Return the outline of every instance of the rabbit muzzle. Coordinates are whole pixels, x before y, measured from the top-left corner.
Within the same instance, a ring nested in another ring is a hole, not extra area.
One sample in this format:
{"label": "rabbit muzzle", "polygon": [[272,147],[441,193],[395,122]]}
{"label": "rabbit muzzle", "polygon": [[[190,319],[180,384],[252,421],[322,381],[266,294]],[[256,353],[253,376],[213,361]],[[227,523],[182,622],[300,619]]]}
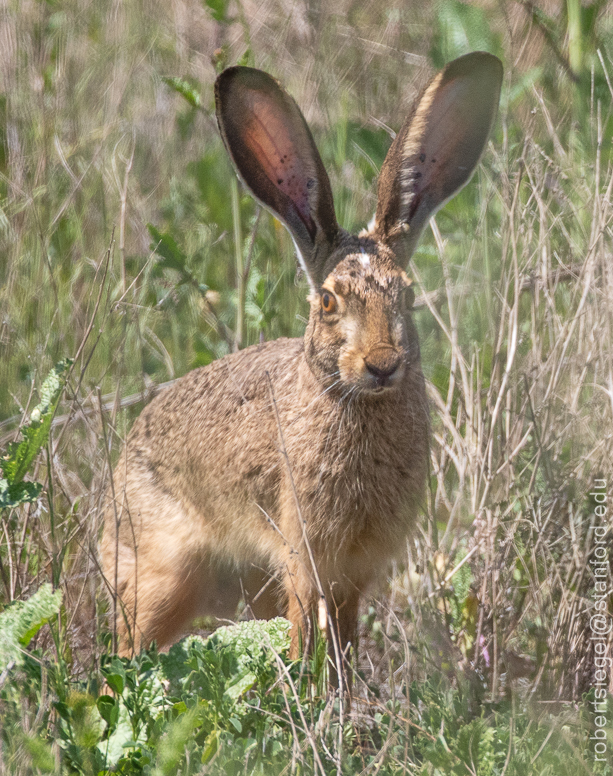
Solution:
{"label": "rabbit muzzle", "polygon": [[392,345],[381,345],[370,349],[364,360],[365,371],[363,377],[365,384],[365,388],[376,391],[380,391],[386,388],[392,387],[397,384],[402,377],[403,369],[402,353],[398,352]]}

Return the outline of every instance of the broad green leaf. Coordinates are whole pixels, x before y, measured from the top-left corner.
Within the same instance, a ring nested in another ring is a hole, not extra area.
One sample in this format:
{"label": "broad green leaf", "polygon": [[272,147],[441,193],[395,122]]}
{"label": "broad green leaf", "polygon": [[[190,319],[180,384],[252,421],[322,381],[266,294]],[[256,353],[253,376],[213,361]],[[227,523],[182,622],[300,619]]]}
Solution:
{"label": "broad green leaf", "polygon": [[120,695],[123,691],[126,683],[126,673],[121,659],[116,657],[112,660],[109,668],[103,671],[106,681],[110,688],[116,693]]}
{"label": "broad green leaf", "polygon": [[6,479],[0,478],[0,507],[14,507],[21,503],[26,503],[35,501],[39,496],[42,490],[42,484],[35,482],[23,482],[10,486]]}
{"label": "broad green leaf", "polygon": [[103,720],[108,724],[109,728],[114,728],[118,722],[119,716],[119,704],[111,695],[101,695],[96,701],[99,713]]}
{"label": "broad green leaf", "polygon": [[41,387],[41,402],[32,410],[29,423],[24,426],[21,431],[23,437],[22,441],[9,444],[1,462],[3,476],[0,480],[0,508],[11,507],[23,502],[34,501],[40,494],[42,487],[39,483],[24,483],[23,480],[40,450],[48,441],[52,420],[64,387],[68,369],[73,363],[72,359],[65,359],[53,368]]}
{"label": "broad green leaf", "polygon": [[226,15],[228,4],[228,0],[205,0],[205,4],[211,13],[211,15],[216,21],[221,22],[226,21]]}
{"label": "broad green leaf", "polygon": [[35,594],[25,601],[17,601],[6,608],[0,615],[0,671],[4,669],[10,662],[14,662],[18,665],[23,662],[23,649],[46,622],[52,617],[59,612],[62,600],[62,595],[60,590],[53,591],[50,584],[43,584]]}

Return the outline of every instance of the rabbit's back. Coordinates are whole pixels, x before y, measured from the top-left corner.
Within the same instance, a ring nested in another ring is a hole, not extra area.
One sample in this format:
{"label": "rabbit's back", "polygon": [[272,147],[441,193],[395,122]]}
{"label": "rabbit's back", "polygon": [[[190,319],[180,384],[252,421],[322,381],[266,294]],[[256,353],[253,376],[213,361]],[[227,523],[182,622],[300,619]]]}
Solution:
{"label": "rabbit's back", "polygon": [[[205,530],[210,542],[212,533],[221,554],[225,545],[231,545],[233,555],[240,554],[240,536],[252,538],[259,532],[269,533],[270,523],[277,518],[279,481],[281,477],[277,427],[274,421],[272,397],[276,391],[283,398],[296,392],[295,370],[303,349],[303,340],[280,339],[273,342],[253,346],[192,371],[157,396],[143,411],[132,428],[114,475],[114,497],[117,504],[140,506],[148,491],[154,490],[179,503],[189,518],[194,539]],[[131,543],[158,521],[166,519],[162,511],[149,510],[149,515],[131,515],[130,525],[122,520],[121,537],[125,543]],[[107,506],[107,521],[113,519],[112,509]]]}

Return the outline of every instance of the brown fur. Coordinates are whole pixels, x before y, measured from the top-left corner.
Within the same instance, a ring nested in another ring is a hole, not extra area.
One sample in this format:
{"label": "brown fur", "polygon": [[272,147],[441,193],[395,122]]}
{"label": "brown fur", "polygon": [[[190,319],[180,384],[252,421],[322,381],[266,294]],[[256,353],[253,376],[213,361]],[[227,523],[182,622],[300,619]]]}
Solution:
{"label": "brown fur", "polygon": [[[428,457],[428,413],[417,335],[410,313],[411,285],[380,229],[357,239],[338,229],[333,211],[327,217],[321,203],[329,200],[329,182],[296,104],[265,73],[234,67],[218,83],[219,120],[225,140],[240,171],[258,197],[284,219],[299,246],[311,283],[310,316],[304,339],[283,339],[250,348],[190,373],[152,401],[135,422],[115,471],[106,509],[106,527],[100,547],[107,580],[115,587],[122,607],[117,624],[123,652],[157,641],[160,646],[171,643],[198,613],[233,618],[239,598],[245,595],[257,617],[284,611],[292,622],[292,655],[298,656],[300,637],[308,644],[316,615],[322,614],[342,653],[355,639],[359,597],[404,547],[423,499]],[[297,154],[296,169],[318,170],[316,186],[304,177],[289,180],[286,190],[271,184],[276,150],[252,139],[267,136],[260,124],[259,112],[274,111],[276,126],[283,126],[283,151]],[[257,112],[246,123],[251,146],[248,160],[236,161],[243,142],[239,122],[226,124],[225,114],[238,95]],[[281,580],[282,596],[271,586],[257,596],[269,573]],[[297,131],[301,139],[294,150],[290,141]],[[232,84],[231,98],[221,96]]]}

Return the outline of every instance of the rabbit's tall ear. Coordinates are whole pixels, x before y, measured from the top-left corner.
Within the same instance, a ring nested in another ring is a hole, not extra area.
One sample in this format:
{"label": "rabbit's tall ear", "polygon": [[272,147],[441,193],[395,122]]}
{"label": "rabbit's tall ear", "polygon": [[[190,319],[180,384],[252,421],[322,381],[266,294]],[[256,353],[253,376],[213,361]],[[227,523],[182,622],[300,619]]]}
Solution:
{"label": "rabbit's tall ear", "polygon": [[324,265],[336,242],[338,230],[329,180],[307,124],[295,102],[270,75],[255,69],[244,67],[231,67],[218,76],[215,86],[217,120],[223,140],[238,172],[255,197],[284,223],[290,232],[298,249],[299,258],[313,288],[321,284]]}
{"label": "rabbit's tall ear", "polygon": [[374,231],[378,238],[393,247],[407,262],[415,247],[421,230],[435,211],[462,188],[470,179],[484,148],[497,112],[503,72],[502,64],[498,58],[485,52],[474,52],[452,61],[431,82],[393,142],[380,172]]}

